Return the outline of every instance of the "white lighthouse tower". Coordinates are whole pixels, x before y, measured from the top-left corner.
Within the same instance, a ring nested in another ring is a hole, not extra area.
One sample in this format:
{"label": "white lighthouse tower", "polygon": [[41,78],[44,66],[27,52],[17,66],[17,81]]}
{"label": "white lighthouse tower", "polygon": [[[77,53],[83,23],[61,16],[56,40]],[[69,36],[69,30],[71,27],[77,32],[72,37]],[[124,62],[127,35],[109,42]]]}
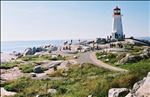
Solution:
{"label": "white lighthouse tower", "polygon": [[112,26],[112,39],[119,40],[124,40],[123,30],[122,25],[122,21],[121,17],[122,17],[121,13],[121,9],[120,8],[119,9],[117,5],[115,9],[114,7],[113,13],[113,17]]}

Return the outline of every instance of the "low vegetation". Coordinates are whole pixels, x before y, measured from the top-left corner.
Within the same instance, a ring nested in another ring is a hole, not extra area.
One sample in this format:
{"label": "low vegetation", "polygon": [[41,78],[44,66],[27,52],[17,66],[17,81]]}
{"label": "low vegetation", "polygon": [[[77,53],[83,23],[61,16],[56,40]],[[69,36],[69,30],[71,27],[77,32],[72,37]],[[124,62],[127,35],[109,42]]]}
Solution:
{"label": "low vegetation", "polygon": [[56,57],[52,58],[52,55],[45,55],[39,56],[35,56],[29,55],[31,56],[25,56],[21,57],[21,60],[26,61],[34,61],[47,60],[65,60],[65,57],[64,57],[60,55],[59,55]]}
{"label": "low vegetation", "polygon": [[[18,68],[22,71],[20,72],[27,73],[33,72],[34,66],[34,64],[30,63],[26,64],[21,62],[9,62],[7,63],[1,64],[1,69],[10,69],[14,67],[20,67]],[[49,69],[50,68],[42,67],[41,67],[43,71],[45,71]]]}
{"label": "low vegetation", "polygon": [[19,62],[8,62],[0,65],[0,69],[9,69],[19,65],[21,63]]}
{"label": "low vegetation", "polygon": [[[137,56],[136,55],[142,54],[141,53],[144,48],[145,47],[135,46],[134,45],[134,49],[131,49],[133,50],[125,53],[118,54],[114,53],[100,52],[101,53],[97,52],[96,54],[97,58],[102,61],[110,65],[118,67],[125,69],[134,71],[135,70],[138,68],[138,69],[141,68],[150,68],[150,63],[149,65],[150,61],[150,58],[142,59],[141,58],[138,60],[133,61],[135,62],[129,62],[124,64],[126,65],[117,65],[117,62],[124,58],[127,54],[133,55]],[[106,61],[106,59],[109,59],[109,61]]]}
{"label": "low vegetation", "polygon": [[[104,69],[105,68],[100,68],[94,65],[87,63],[82,64],[84,65],[73,65],[75,66],[68,65],[68,68],[70,69],[64,70],[58,70],[47,76],[54,77],[61,77],[61,79],[54,80],[50,79],[42,80],[38,80],[32,79],[28,77],[23,77],[15,80],[3,82],[1,83],[1,87],[4,87],[6,90],[13,91],[17,92],[17,94],[10,97],[34,97],[37,95],[41,95],[41,97],[86,97],[89,95],[93,95],[93,97],[107,97],[108,93],[108,90],[111,88],[119,88],[123,87],[128,88],[132,88],[133,84],[138,81],[140,80],[147,75],[148,71],[150,71],[150,68],[143,66],[143,65],[139,68],[137,68],[126,73],[121,73],[108,70]],[[51,88],[56,89],[58,93],[54,94],[47,93],[47,90]],[[123,97],[125,96],[121,96],[119,97]],[[125,95],[123,94],[122,94],[120,95]],[[66,74],[68,75],[63,75]]]}

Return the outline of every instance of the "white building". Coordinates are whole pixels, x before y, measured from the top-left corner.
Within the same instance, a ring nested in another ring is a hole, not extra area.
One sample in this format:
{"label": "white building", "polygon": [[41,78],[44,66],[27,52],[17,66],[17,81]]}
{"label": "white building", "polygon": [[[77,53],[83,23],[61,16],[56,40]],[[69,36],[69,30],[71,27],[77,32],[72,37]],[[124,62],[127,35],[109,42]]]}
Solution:
{"label": "white building", "polygon": [[123,32],[122,21],[121,17],[122,17],[121,13],[121,9],[120,8],[119,9],[117,5],[115,9],[114,7],[113,17],[112,26],[112,39],[121,40],[125,39],[124,38]]}

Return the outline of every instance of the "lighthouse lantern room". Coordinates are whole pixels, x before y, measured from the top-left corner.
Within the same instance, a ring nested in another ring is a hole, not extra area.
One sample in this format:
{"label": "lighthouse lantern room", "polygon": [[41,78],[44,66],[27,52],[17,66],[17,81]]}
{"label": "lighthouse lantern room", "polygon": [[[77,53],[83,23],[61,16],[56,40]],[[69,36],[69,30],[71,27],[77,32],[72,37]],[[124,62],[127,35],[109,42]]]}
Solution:
{"label": "lighthouse lantern room", "polygon": [[115,9],[114,7],[113,13],[113,17],[112,26],[112,39],[119,40],[123,40],[124,38],[122,25],[122,21],[121,17],[122,17],[121,13],[121,9],[120,8],[119,9],[117,5]]}

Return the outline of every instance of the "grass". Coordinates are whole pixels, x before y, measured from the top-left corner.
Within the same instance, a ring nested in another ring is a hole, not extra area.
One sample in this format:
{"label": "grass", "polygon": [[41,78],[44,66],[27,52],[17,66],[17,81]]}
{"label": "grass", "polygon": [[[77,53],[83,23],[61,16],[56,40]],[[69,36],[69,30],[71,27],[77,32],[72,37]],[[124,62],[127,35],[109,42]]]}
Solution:
{"label": "grass", "polygon": [[[135,63],[126,63],[125,65],[121,65],[117,66],[116,63],[117,62],[126,56],[126,53],[123,53],[119,55],[110,53],[105,53],[107,52],[103,53],[96,53],[97,58],[105,63],[106,63],[113,66],[125,69],[130,70],[134,70],[142,68],[144,69],[145,68],[150,68],[150,63],[149,65],[150,61],[150,58],[146,59],[143,59]],[[100,55],[106,55],[106,57],[104,58],[99,58]],[[111,60],[108,62],[105,61],[107,58]]]}
{"label": "grass", "polygon": [[[144,65],[141,65],[141,68],[134,69],[134,71],[130,71],[126,73],[120,73],[104,69],[105,68],[100,68],[92,64],[86,63],[85,62],[82,69],[80,66],[80,64],[72,66],[70,65],[67,66],[70,68],[68,71],[60,70],[54,72],[50,75],[48,76],[58,77],[62,77],[66,79],[54,80],[49,79],[45,80],[38,80],[32,79],[28,77],[24,77],[14,80],[3,82],[2,81],[1,86],[8,90],[15,91],[17,92],[17,94],[11,97],[34,97],[39,94],[44,96],[40,96],[42,97],[86,97],[89,95],[93,95],[93,97],[107,97],[108,93],[108,90],[111,88],[122,88],[120,87],[128,88],[132,88],[133,84],[138,81],[145,77],[150,70],[150,68],[142,67]],[[48,88],[52,88],[57,90],[57,93],[55,94],[51,94],[47,93]],[[67,73],[69,75],[67,76],[63,76],[63,73]],[[115,75],[115,77],[113,76],[108,76],[111,74]],[[95,76],[94,78],[90,78],[91,76]],[[120,94],[122,95],[126,94],[125,92],[124,94]]]}
{"label": "grass", "polygon": [[64,57],[60,55],[57,56],[59,57],[53,58],[52,59],[51,55],[45,55],[39,56],[35,56],[29,55],[31,56],[25,56],[21,57],[21,60],[26,61],[35,61],[48,60],[65,60],[65,57]]}
{"label": "grass", "polygon": [[126,44],[125,49],[130,50],[132,51],[130,52],[132,56],[133,55],[140,55],[142,50],[146,47],[136,46],[133,47],[133,49],[131,45],[127,45]]}
{"label": "grass", "polygon": [[0,69],[9,69],[14,67],[20,64],[20,62],[8,62],[0,65]]}
{"label": "grass", "polygon": [[19,65],[19,70],[20,68],[21,72],[26,73],[34,72],[33,71],[34,66],[31,64],[22,64],[24,65]]}
{"label": "grass", "polygon": [[[9,63],[1,64],[1,69],[10,69],[14,67],[20,67],[18,68],[22,71],[20,72],[27,73],[33,72],[34,65],[32,63],[28,64],[24,64],[21,62],[7,62]],[[43,71],[45,71],[49,69],[50,68],[42,67],[41,67]]]}

